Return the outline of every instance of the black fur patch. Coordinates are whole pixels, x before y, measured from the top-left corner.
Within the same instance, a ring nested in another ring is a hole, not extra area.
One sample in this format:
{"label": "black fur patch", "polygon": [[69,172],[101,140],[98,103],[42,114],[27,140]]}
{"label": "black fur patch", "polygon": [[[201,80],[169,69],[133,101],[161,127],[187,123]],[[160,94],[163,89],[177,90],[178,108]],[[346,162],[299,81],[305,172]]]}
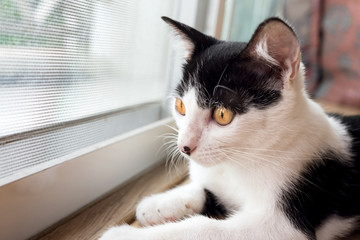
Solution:
{"label": "black fur patch", "polygon": [[220,203],[218,199],[213,193],[206,189],[205,190],[206,198],[204,206],[202,210],[201,214],[209,217],[219,219],[223,219],[227,217],[228,213],[228,211],[223,204]]}
{"label": "black fur patch", "polygon": [[341,160],[342,156],[330,150],[321,156],[323,163],[317,160],[307,166],[298,180],[291,185],[291,189],[285,190],[280,199],[279,204],[296,228],[300,229],[307,234],[311,239],[315,239],[315,231],[327,218],[333,215],[337,215],[345,218],[360,215],[360,117],[343,117],[339,115],[337,116],[349,128],[348,132],[353,139],[351,150],[353,157],[353,164],[344,164]]}
{"label": "black fur patch", "polygon": [[244,50],[246,47],[246,43],[224,42],[219,41],[218,43],[214,44],[203,51],[194,55],[183,67],[183,79],[176,89],[179,96],[182,97],[187,90],[191,87],[195,87],[197,94],[197,102],[200,107],[205,108],[212,108],[220,105],[228,108],[240,114],[245,112],[251,107],[263,109],[278,102],[281,98],[281,90],[283,86],[281,75],[281,69],[264,61],[254,57],[249,56]]}

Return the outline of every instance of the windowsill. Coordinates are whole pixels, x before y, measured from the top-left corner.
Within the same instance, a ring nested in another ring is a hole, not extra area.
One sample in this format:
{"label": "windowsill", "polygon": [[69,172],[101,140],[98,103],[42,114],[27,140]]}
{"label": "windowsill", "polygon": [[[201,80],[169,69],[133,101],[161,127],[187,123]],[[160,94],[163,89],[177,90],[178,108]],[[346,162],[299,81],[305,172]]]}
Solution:
{"label": "windowsill", "polygon": [[97,201],[87,206],[44,231],[31,238],[31,240],[36,240],[55,239],[59,240],[80,239],[94,240],[98,239],[105,230],[112,226],[124,223],[132,224],[135,219],[135,212],[136,206],[139,200],[148,195],[164,191],[178,184],[185,179],[187,173],[185,164],[170,168],[163,163],[132,179],[111,192]]}

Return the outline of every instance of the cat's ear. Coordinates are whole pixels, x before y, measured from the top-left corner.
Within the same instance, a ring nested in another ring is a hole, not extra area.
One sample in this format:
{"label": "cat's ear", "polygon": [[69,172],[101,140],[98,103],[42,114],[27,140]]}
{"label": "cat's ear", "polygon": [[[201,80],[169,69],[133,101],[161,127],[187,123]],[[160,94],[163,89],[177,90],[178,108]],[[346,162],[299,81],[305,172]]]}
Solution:
{"label": "cat's ear", "polygon": [[293,79],[298,72],[301,59],[300,46],[297,36],[293,29],[287,24],[279,18],[273,17],[275,18],[269,18],[259,25],[248,44],[247,49],[251,54],[264,59],[272,64],[279,66],[281,69],[285,70],[289,77],[289,79]]}
{"label": "cat's ear", "polygon": [[218,40],[215,39],[200,32],[195,29],[188,26],[184,24],[164,16],[160,18],[162,18],[175,32],[181,39],[184,44],[186,52],[186,58],[189,59],[196,53],[204,50],[210,46],[216,43]]}

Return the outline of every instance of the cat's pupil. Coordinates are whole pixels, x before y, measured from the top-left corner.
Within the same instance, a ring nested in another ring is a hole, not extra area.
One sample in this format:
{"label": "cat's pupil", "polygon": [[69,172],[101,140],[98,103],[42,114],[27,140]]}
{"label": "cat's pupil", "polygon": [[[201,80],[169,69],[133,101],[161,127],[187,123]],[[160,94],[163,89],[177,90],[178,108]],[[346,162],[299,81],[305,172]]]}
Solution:
{"label": "cat's pupil", "polygon": [[224,112],[222,110],[221,112],[221,118],[225,117],[224,116]]}

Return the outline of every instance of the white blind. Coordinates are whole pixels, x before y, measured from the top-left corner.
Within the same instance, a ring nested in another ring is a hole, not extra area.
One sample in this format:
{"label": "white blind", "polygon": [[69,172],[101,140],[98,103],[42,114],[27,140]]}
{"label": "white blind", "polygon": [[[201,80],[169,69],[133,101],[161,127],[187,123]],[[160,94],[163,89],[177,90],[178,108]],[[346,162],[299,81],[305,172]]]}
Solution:
{"label": "white blind", "polygon": [[[96,135],[102,136],[97,139],[103,141],[104,124],[95,124],[91,130],[79,125],[79,131],[83,134],[77,134],[74,129],[60,130],[70,124],[74,127],[83,120],[101,116],[102,121],[106,122],[106,114],[112,114],[122,109],[146,103],[160,103],[165,95],[167,57],[168,53],[168,29],[159,16],[166,15],[171,16],[174,1],[151,0],[0,0],[0,179],[19,172],[29,167],[51,161],[80,147],[86,146],[86,132],[90,133],[91,139],[96,139]],[[130,129],[155,119],[137,114],[138,119],[131,120],[139,125],[129,124]],[[118,132],[109,130],[109,137]],[[70,142],[75,145],[70,148],[65,146]],[[91,140],[88,144],[93,144],[96,140]],[[151,112],[161,115],[157,110]],[[45,146],[48,151],[41,151]],[[76,147],[77,142],[83,143]]]}

